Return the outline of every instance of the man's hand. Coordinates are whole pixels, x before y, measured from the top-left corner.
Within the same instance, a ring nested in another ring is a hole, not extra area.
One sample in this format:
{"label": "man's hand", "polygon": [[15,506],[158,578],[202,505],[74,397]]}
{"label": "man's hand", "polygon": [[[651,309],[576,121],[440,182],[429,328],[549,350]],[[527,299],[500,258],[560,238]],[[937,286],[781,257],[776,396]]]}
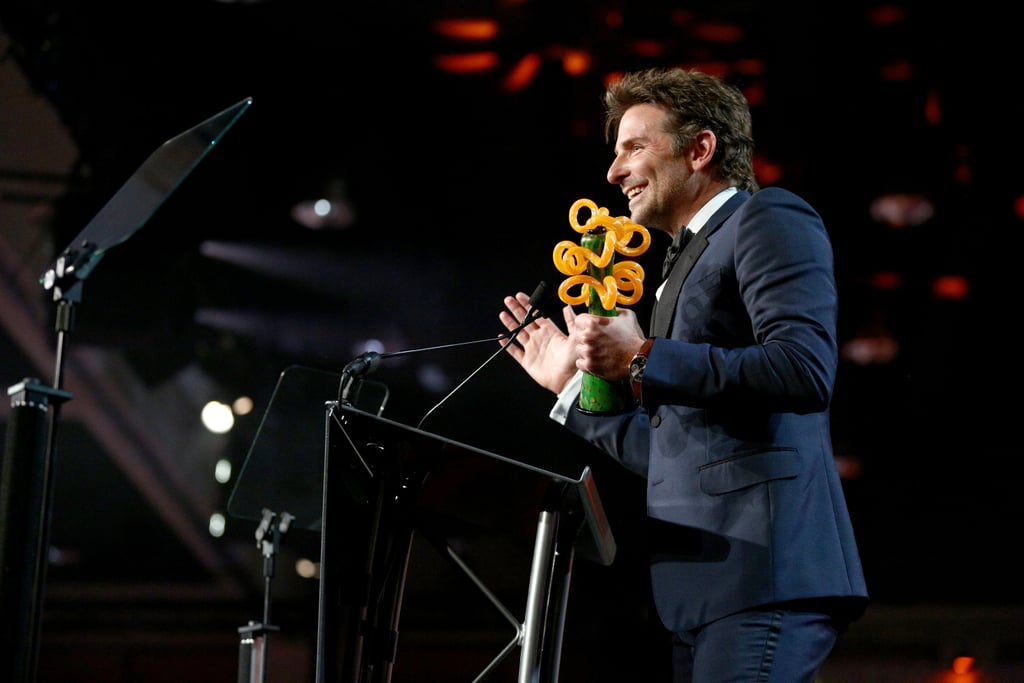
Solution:
{"label": "man's hand", "polygon": [[[516,343],[507,344],[506,350],[526,371],[537,383],[556,394],[563,389],[576,372],[576,343],[574,335],[575,314],[570,306],[564,306],[563,314],[568,334],[564,333],[557,325],[547,318],[539,318],[522,329],[516,338]],[[499,318],[508,331],[516,330],[527,311],[529,296],[521,291],[514,296],[508,296],[503,300],[507,310],[500,313]]]}
{"label": "man's hand", "polygon": [[634,312],[628,309],[619,309],[616,316],[601,316],[589,314],[582,314],[575,318],[574,333],[576,344],[576,368],[607,380],[614,381],[627,378],[629,362],[645,342],[645,336],[639,325]]}

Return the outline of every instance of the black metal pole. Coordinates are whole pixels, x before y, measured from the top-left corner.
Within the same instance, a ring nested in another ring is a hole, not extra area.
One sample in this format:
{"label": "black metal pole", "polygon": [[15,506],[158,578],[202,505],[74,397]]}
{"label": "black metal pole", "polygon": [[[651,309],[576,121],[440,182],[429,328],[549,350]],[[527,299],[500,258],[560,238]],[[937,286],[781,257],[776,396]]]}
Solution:
{"label": "black metal pole", "polygon": [[238,629],[240,636],[238,678],[238,683],[262,683],[266,682],[269,644],[269,633],[281,630],[270,623],[272,599],[271,585],[275,570],[275,557],[279,551],[283,536],[290,528],[294,516],[286,512],[280,513],[264,508],[262,512],[262,519],[255,534],[257,545],[263,556],[263,570],[264,582],[262,622],[249,621],[247,625]]}
{"label": "black metal pole", "polygon": [[[53,387],[46,387],[35,378],[27,378],[8,389],[13,404],[0,476],[0,606],[0,666],[9,667],[8,675],[0,679],[14,683],[35,683],[40,646],[42,614],[49,556],[58,420],[61,405],[72,397],[63,388],[63,370],[66,339],[75,324],[75,304],[81,301],[83,284],[69,264],[70,257],[58,259],[58,266],[47,279],[47,288],[53,290],[58,306],[55,317],[57,338]],[[83,254],[92,255],[94,248],[83,242]]]}
{"label": "black metal pole", "polygon": [[0,680],[16,683],[32,683],[36,677],[48,556],[53,480],[53,441],[57,407],[71,396],[66,392],[41,385],[36,379],[29,378],[7,389],[11,400],[11,413],[8,421],[3,460],[0,469],[0,666],[3,670]]}

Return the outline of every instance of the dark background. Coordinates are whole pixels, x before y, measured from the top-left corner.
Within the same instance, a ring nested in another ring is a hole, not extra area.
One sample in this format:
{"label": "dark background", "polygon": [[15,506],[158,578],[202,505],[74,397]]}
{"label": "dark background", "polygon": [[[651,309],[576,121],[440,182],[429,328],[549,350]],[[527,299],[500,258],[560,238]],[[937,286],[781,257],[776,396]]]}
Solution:
{"label": "dark background", "polygon": [[[612,155],[603,140],[600,97],[606,77],[625,69],[670,63],[709,69],[742,86],[752,102],[760,183],[794,189],[819,209],[833,238],[841,298],[840,343],[883,339],[898,351],[886,362],[859,362],[844,352],[833,409],[833,435],[875,605],[850,656],[893,656],[943,664],[951,654],[972,647],[993,663],[1013,660],[1020,629],[968,620],[961,611],[1018,608],[1022,595],[1012,556],[1019,526],[1010,370],[1010,238],[1021,227],[1020,136],[1015,133],[1024,110],[1006,18],[978,7],[945,10],[919,3],[851,3],[824,11],[811,3],[411,2],[386,1],[355,5],[323,2],[154,2],[131,7],[7,1],[0,15],[8,77],[0,96],[7,150],[0,148],[5,326],[2,369],[10,384],[31,376],[53,381],[53,303],[35,280],[159,144],[240,99],[251,96],[254,104],[144,226],[107,254],[84,284],[67,360],[71,401],[62,415],[52,538],[57,559],[49,569],[46,671],[65,680],[90,680],[84,670],[103,671],[107,680],[133,680],[131,669],[178,658],[171,642],[189,648],[198,669],[231,672],[235,626],[260,617],[262,583],[253,521],[229,513],[227,502],[281,372],[292,364],[337,373],[373,336],[393,352],[493,337],[503,295],[562,280],[550,260],[556,242],[576,238],[565,220],[571,203],[586,196],[618,216],[626,204],[603,176]],[[426,417],[424,428],[501,454],[593,469],[620,548],[612,568],[577,563],[565,671],[600,665],[578,661],[574,643],[598,644],[606,670],[618,670],[647,647],[641,486],[548,422],[550,398],[500,356],[449,399],[441,400],[497,348],[489,342],[386,359],[373,377],[391,390],[385,415],[410,425]],[[467,651],[486,627],[459,625],[451,606],[473,604],[425,550],[415,555],[406,610],[411,669],[437,672],[453,666],[444,632]],[[276,585],[284,629],[282,655],[307,664],[316,584],[291,576],[293,558],[317,555],[317,534],[299,528],[286,541]],[[462,531],[461,545],[517,609],[528,540]],[[346,228],[311,230],[292,219],[292,206],[323,191],[332,179],[343,179],[356,219]],[[246,394],[256,405],[227,437],[204,434],[196,416],[202,403]],[[872,201],[883,193],[914,193],[932,202],[933,217],[894,228],[871,214]],[[498,36],[472,44],[440,36],[435,21],[475,16],[498,20]],[[478,49],[497,53],[494,69],[472,74],[446,73],[439,58]],[[645,319],[666,240],[658,236],[641,260],[652,278],[636,312]],[[524,87],[510,90],[507,80],[518,62],[533,53],[540,67]],[[567,49],[590,54],[590,69],[568,76],[560,63]],[[231,460],[236,478],[224,485],[212,482],[213,462]],[[227,512],[227,534],[209,537],[207,518]],[[967,285],[963,296],[942,296],[942,277]],[[441,499],[474,481],[437,482]],[[61,665],[88,652],[91,666]]]}

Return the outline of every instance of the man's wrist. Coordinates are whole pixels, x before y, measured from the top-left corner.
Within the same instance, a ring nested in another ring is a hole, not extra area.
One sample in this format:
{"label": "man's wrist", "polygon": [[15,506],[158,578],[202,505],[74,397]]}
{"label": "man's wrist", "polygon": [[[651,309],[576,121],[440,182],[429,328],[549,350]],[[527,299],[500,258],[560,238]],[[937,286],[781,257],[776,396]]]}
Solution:
{"label": "man's wrist", "polygon": [[650,337],[644,343],[638,351],[632,358],[628,366],[628,376],[634,397],[638,405],[642,403],[642,383],[650,350],[654,342],[654,338]]}
{"label": "man's wrist", "polygon": [[552,409],[549,416],[557,422],[564,425],[567,419],[568,413],[574,404],[577,403],[576,398],[578,396],[582,382],[583,373],[578,371],[563,388],[559,394],[555,405]]}

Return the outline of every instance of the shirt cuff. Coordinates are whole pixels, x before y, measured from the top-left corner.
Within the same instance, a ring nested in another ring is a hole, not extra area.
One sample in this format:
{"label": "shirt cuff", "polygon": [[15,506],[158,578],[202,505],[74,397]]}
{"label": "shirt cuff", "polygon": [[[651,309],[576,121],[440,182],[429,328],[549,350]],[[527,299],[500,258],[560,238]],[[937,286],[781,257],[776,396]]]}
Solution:
{"label": "shirt cuff", "polygon": [[558,395],[556,403],[548,416],[560,424],[564,425],[567,419],[568,413],[573,406],[579,393],[582,389],[583,371],[578,371]]}

